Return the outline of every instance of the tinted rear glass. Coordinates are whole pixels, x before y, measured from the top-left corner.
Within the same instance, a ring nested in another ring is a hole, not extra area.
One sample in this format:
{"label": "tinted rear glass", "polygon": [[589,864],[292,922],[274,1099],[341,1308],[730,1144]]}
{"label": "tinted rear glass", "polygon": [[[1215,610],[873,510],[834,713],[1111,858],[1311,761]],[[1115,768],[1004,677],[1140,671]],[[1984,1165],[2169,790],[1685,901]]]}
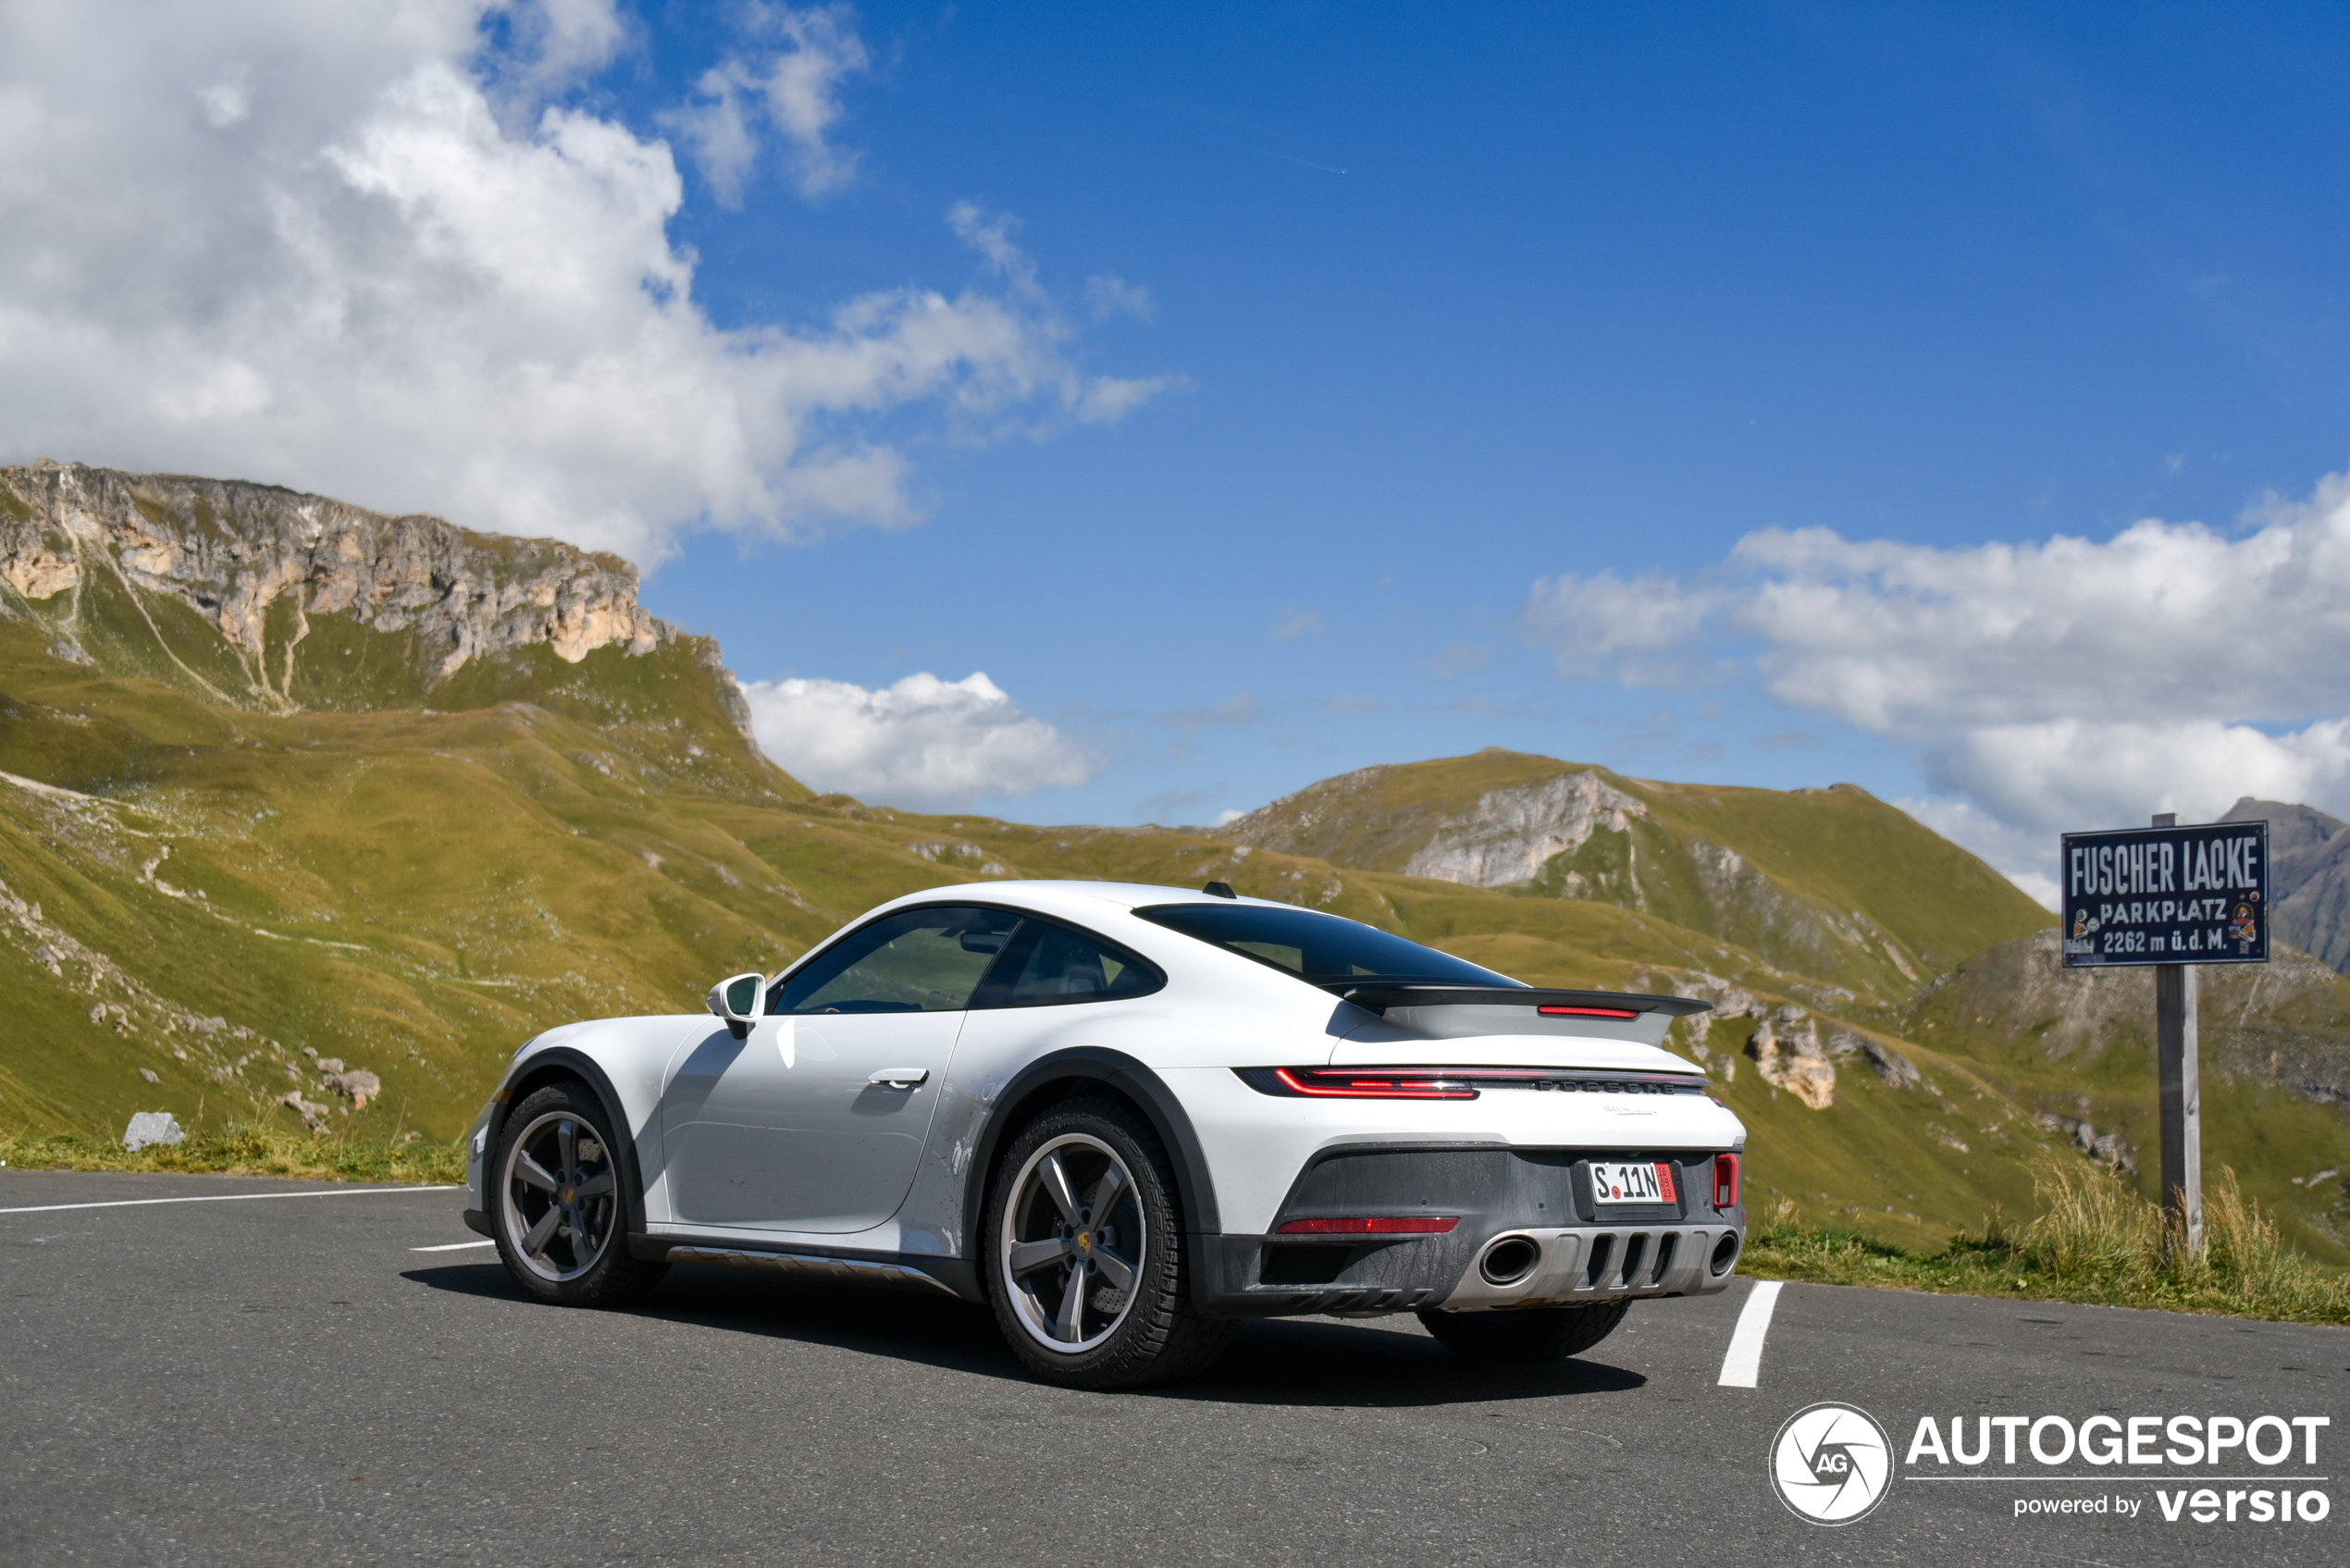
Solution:
{"label": "tinted rear glass", "polygon": [[977,1007],[1041,1006],[1113,1000],[1150,994],[1165,984],[1164,976],[1146,961],[1107,940],[1074,929],[1033,918],[1023,920],[972,1001]]}
{"label": "tinted rear glass", "polygon": [[1521,985],[1518,981],[1359,922],[1307,910],[1220,902],[1160,906],[1135,909],[1138,917],[1284,970],[1317,984],[1361,978],[1429,981],[1459,985]]}

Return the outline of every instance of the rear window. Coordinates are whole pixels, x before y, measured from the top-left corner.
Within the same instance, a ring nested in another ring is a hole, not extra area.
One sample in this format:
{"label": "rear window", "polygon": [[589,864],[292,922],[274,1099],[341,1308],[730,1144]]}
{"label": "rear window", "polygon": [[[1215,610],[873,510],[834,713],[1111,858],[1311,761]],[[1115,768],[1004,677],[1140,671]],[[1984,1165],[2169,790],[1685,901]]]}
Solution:
{"label": "rear window", "polygon": [[1327,984],[1357,979],[1412,980],[1463,985],[1520,987],[1515,980],[1360,922],[1303,909],[1218,902],[1158,906],[1133,910],[1140,918],[1293,974],[1315,984]]}
{"label": "rear window", "polygon": [[1123,999],[1153,993],[1165,984],[1164,976],[1141,957],[1107,940],[1075,929],[1032,918],[1022,921],[971,1002],[974,1007],[1029,1006]]}

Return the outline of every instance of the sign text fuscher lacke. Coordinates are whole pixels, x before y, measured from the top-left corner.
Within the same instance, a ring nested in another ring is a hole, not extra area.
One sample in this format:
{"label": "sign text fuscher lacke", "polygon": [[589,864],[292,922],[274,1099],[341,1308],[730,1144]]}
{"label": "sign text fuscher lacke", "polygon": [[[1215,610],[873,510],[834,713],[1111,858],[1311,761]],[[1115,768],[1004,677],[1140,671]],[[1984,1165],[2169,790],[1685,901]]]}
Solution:
{"label": "sign text fuscher lacke", "polygon": [[2062,840],[2062,962],[2067,967],[2268,961],[2268,823],[2254,821],[2065,834]]}

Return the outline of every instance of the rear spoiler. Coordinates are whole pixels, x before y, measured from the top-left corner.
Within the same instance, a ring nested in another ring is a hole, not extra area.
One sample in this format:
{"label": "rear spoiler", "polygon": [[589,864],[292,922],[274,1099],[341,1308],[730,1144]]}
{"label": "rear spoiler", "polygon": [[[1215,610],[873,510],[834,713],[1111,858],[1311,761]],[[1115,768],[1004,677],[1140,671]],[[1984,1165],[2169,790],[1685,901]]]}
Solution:
{"label": "rear spoiler", "polygon": [[1328,982],[1326,989],[1355,1006],[1379,1016],[1386,1028],[1406,1038],[1461,1040],[1489,1036],[1550,1035],[1617,1040],[1660,1048],[1676,1019],[1711,1011],[1709,1003],[1676,996],[1504,986],[1471,986],[1367,977],[1360,981]]}
{"label": "rear spoiler", "polygon": [[1383,1016],[1390,1008],[1468,1006],[1526,1007],[1540,1017],[1630,1019],[1644,1013],[1677,1018],[1711,1011],[1711,1004],[1689,998],[1653,994],[1493,986],[1470,986],[1373,981],[1327,982],[1325,988],[1345,1000]]}

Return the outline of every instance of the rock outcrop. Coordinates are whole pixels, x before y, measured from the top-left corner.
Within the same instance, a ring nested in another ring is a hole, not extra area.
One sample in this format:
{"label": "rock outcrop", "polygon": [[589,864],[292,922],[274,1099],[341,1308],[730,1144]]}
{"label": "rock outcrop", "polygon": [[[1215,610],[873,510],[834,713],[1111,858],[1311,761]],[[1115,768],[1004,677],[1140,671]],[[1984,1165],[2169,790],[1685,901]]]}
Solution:
{"label": "rock outcrop", "polygon": [[1646,804],[1602,780],[1597,769],[1565,772],[1533,785],[1488,792],[1468,812],[1443,820],[1429,841],[1404,867],[1404,873],[1490,888],[1531,882],[1555,856],[1578,850],[1596,830],[1626,831],[1631,819],[1648,816]]}
{"label": "rock outcrop", "polygon": [[[638,602],[637,572],[626,562],[556,542],[476,535],[428,515],[387,516],[329,499],[260,484],[123,472],[47,461],[0,470],[0,580],[21,600],[53,609],[63,595],[71,610],[110,577],[125,587],[176,598],[217,630],[248,671],[250,691],[227,693],[192,669],[186,672],[220,698],[269,707],[293,708],[292,653],[320,616],[347,616],[377,632],[412,632],[426,652],[428,681],[443,681],[477,657],[540,644],[572,663],[606,646],[648,654],[674,634]],[[71,657],[77,615],[47,618]]]}
{"label": "rock outcrop", "polygon": [[2350,973],[2350,824],[2310,807],[2261,800],[2246,796],[2219,819],[2222,821],[2265,821],[2270,824],[2270,895],[2276,901],[2272,914],[2274,936],[2308,953],[2337,970]]}
{"label": "rock outcrop", "polygon": [[1822,1045],[1818,1022],[1800,1008],[1787,1005],[1762,1019],[1746,1048],[1765,1080],[1786,1091],[1812,1110],[1824,1110],[1834,1104],[1837,1071]]}
{"label": "rock outcrop", "polygon": [[[1900,1034],[1934,1048],[1980,1053],[2021,1048],[2047,1066],[2084,1066],[2111,1049],[2152,1053],[2154,980],[2152,968],[2065,969],[2059,964],[2059,935],[2053,929],[1988,950],[1925,986],[1899,1012]],[[2206,1072],[2278,1085],[2298,1097],[2320,1103],[2350,1104],[2350,988],[2333,969],[2279,941],[2267,965],[2201,965],[2198,982],[2200,1032]]]}

